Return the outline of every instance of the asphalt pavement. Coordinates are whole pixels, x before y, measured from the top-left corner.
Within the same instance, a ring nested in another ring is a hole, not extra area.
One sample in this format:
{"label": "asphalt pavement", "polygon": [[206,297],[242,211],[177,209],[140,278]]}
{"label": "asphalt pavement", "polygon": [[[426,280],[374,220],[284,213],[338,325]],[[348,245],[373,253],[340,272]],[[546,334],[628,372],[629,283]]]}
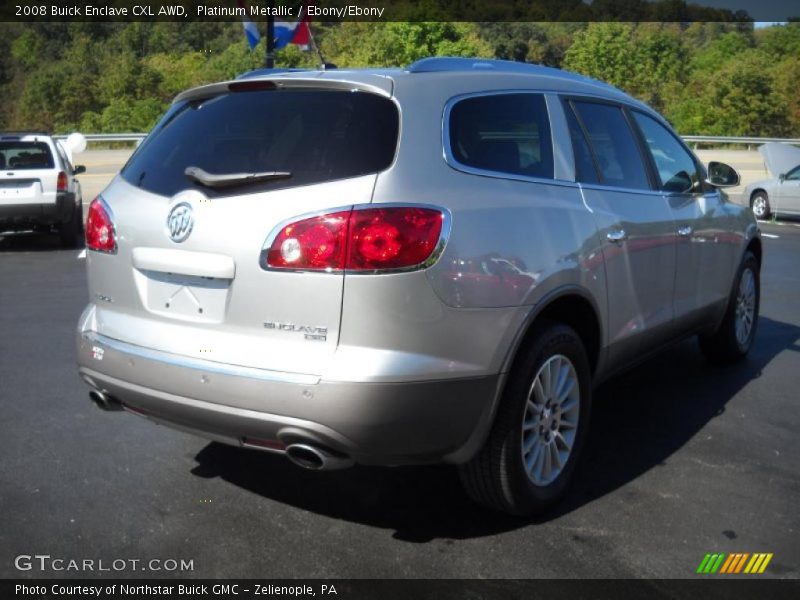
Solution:
{"label": "asphalt pavement", "polygon": [[629,577],[690,578],[708,552],[767,552],[775,554],[763,577],[800,577],[800,301],[800,225],[761,224],[765,234],[761,318],[754,348],[745,363],[717,369],[706,364],[693,340],[688,340],[597,390],[588,443],[567,500],[550,513],[535,519],[510,518],[485,511],[469,503],[452,467],[363,468],[327,473],[305,472],[278,456],[216,444],[159,426],[129,414],[101,412],[91,404],[75,367],[74,332],[79,314],[87,301],[85,266],[77,250],[63,250],[47,236],[17,236],[0,240],[0,577],[91,576],[104,573],[15,569],[15,557],[36,554],[71,560],[192,560],[193,571],[142,571],[140,566],[112,573],[119,576],[272,577],[440,577],[448,578]]}

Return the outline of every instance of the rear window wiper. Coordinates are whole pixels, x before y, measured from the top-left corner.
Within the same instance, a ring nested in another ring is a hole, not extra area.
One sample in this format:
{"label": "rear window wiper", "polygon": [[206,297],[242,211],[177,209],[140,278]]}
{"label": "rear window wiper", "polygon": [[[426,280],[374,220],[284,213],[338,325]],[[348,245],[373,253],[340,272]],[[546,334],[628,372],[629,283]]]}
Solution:
{"label": "rear window wiper", "polygon": [[193,166],[189,166],[184,170],[185,175],[188,179],[206,187],[213,188],[223,188],[239,186],[269,180],[290,178],[292,173],[284,171],[271,171],[252,173],[211,174],[200,168]]}

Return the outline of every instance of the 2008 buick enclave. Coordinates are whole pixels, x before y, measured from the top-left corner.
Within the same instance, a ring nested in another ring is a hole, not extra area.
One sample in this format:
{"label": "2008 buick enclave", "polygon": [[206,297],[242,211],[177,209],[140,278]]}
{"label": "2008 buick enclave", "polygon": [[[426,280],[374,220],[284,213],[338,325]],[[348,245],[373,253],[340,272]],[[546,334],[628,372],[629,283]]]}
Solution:
{"label": "2008 buick enclave", "polygon": [[90,205],[86,228],[90,303],[80,320],[77,342],[81,374],[101,407],[122,409],[223,442],[285,454],[294,462],[315,470],[360,464],[389,465],[442,462],[458,464],[467,492],[482,504],[519,515],[542,510],[563,495],[587,432],[593,386],[672,342],[697,333],[706,356],[717,362],[744,357],[753,342],[758,316],[761,243],[752,211],[729,203],[718,188],[738,184],[738,173],[720,162],[705,168],[656,112],[613,87],[577,75],[534,65],[466,59],[430,58],[401,69],[260,73],[183,92],[107,189]]}

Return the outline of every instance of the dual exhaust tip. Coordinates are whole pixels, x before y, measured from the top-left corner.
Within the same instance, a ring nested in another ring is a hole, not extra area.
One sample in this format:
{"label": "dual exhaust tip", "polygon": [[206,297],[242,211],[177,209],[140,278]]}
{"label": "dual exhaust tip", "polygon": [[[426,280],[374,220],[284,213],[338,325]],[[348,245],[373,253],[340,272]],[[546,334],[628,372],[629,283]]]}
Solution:
{"label": "dual exhaust tip", "polygon": [[93,390],[89,392],[89,396],[93,403],[99,408],[106,411],[120,411],[124,410],[123,405],[116,399],[103,392]]}
{"label": "dual exhaust tip", "polygon": [[[303,468],[316,471],[345,469],[354,466],[354,460],[350,457],[329,450],[311,443],[291,443],[285,449],[285,454],[291,462]],[[89,392],[90,399],[99,408],[105,411],[120,411],[125,410],[121,402],[104,392],[93,390]]]}
{"label": "dual exhaust tip", "polygon": [[318,471],[325,470],[335,470],[348,468],[353,466],[354,460],[347,456],[333,452],[327,449],[307,443],[295,443],[287,446],[285,452],[288,459],[296,465],[306,469]]}

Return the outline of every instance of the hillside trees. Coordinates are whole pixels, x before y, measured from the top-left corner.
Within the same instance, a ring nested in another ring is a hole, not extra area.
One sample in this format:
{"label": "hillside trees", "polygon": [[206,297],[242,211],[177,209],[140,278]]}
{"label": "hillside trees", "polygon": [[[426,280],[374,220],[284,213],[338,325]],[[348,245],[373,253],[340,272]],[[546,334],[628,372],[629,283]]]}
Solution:
{"label": "hillside trees", "polygon": [[[534,22],[456,23],[441,22],[313,23],[313,31],[327,61],[346,66],[401,66],[430,55],[489,57],[533,62],[575,71],[611,83],[659,109],[685,134],[800,136],[800,22],[754,30],[752,24],[734,21],[721,23]],[[250,52],[238,23],[75,23],[0,23],[0,129],[42,128],[62,132],[77,130],[91,132],[148,131],[176,94],[189,87],[228,78],[263,65],[264,41]],[[277,52],[279,67],[317,67],[320,57],[292,46]],[[551,5],[551,9],[578,15],[589,10],[585,4],[573,1]],[[631,0],[623,8],[627,11],[640,11],[651,22],[655,4]],[[594,1],[590,11],[618,10],[621,3]],[[684,3],[658,4],[658,10],[681,13]],[[530,7],[531,15],[548,3]],[[520,11],[529,5],[520,1]]]}

